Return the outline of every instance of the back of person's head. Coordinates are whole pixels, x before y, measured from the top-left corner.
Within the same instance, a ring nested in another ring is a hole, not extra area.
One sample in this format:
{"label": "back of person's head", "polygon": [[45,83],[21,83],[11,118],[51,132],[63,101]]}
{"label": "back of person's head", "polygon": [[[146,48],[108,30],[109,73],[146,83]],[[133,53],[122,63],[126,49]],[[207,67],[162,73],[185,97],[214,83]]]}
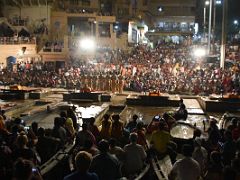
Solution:
{"label": "back of person's head", "polygon": [[29,180],[32,175],[32,173],[33,163],[31,161],[20,158],[15,162],[13,171],[13,175],[16,180]]}
{"label": "back of person's head", "polygon": [[91,116],[89,124],[90,123],[92,126],[95,122],[95,118],[93,117],[92,117]]}
{"label": "back of person's head", "polygon": [[91,140],[87,139],[86,141],[85,139],[84,146],[86,149],[90,149],[93,145],[93,142]]}
{"label": "back of person's head", "polygon": [[45,134],[45,129],[41,127],[38,129],[38,135],[39,137],[43,137]]}
{"label": "back of person's head", "polygon": [[143,128],[144,126],[143,122],[138,122],[136,126],[136,130],[137,128],[138,130]]}
{"label": "back of person's head", "polygon": [[180,104],[180,108],[182,109],[186,109],[186,106],[184,104]]}
{"label": "back of person's head", "polygon": [[229,130],[227,130],[224,132],[224,136],[226,140],[231,140],[232,138],[232,132]]}
{"label": "back of person's head", "polygon": [[237,175],[235,170],[230,166],[226,166],[225,168],[224,166],[223,175],[223,180],[235,180]]}
{"label": "back of person's head", "polygon": [[182,154],[187,157],[191,157],[193,152],[193,150],[192,146],[188,144],[184,144],[182,148]]}
{"label": "back of person's head", "polygon": [[138,117],[135,113],[132,118],[134,122],[135,121],[139,118]]}
{"label": "back of person's head", "polygon": [[106,121],[107,120],[111,117],[110,116],[109,114],[104,114],[103,119],[104,120]]}
{"label": "back of person's head", "polygon": [[65,111],[61,111],[60,113],[60,117],[62,117],[66,118],[67,116],[66,112]]}
{"label": "back of person's head", "polygon": [[31,126],[34,131],[37,131],[38,129],[38,123],[36,122],[32,122]]}
{"label": "back of person's head", "polygon": [[216,164],[220,164],[222,162],[221,159],[221,153],[217,151],[212,151],[210,155],[210,159],[212,162]]}
{"label": "back of person's head", "polygon": [[82,130],[84,131],[88,129],[88,124],[87,123],[83,123],[82,126]]}
{"label": "back of person's head", "polygon": [[111,138],[109,141],[110,148],[111,147],[115,147],[117,143],[117,140],[115,138]]}
{"label": "back of person's head", "polygon": [[231,119],[231,124],[236,126],[238,121],[238,119],[234,118]]}
{"label": "back of person's head", "polygon": [[116,114],[112,115],[113,122],[114,121],[119,121],[120,119],[120,118],[119,114]]}
{"label": "back of person's head", "polygon": [[62,121],[61,117],[55,117],[54,120],[54,126],[56,127],[60,127],[62,125]]}
{"label": "back of person's head", "polygon": [[98,143],[98,149],[99,149],[101,153],[105,153],[109,151],[109,144],[107,140],[104,139],[102,140]]}
{"label": "back of person's head", "polygon": [[26,134],[22,132],[17,136],[16,143],[19,148],[25,147],[23,146],[27,145],[28,141],[28,138]]}
{"label": "back of person's head", "polygon": [[135,133],[131,133],[129,137],[130,142],[132,143],[136,143],[138,138],[138,135]]}
{"label": "back of person's head", "polygon": [[85,151],[81,151],[76,155],[75,160],[75,165],[77,169],[79,172],[83,172],[84,173],[88,171],[92,160],[92,155],[89,153]]}
{"label": "back of person's head", "polygon": [[165,122],[163,121],[159,121],[158,128],[159,126],[159,130],[164,130],[165,128]]}

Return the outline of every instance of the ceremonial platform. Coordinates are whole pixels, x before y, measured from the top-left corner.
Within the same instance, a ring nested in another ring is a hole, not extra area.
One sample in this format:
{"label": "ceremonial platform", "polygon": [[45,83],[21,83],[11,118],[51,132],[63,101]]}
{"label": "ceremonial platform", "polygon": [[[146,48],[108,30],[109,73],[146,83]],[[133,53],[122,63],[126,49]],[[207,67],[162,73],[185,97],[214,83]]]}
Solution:
{"label": "ceremonial platform", "polygon": [[2,87],[0,89],[0,99],[5,100],[17,100],[34,99],[40,99],[45,97],[51,94],[51,91],[45,90],[40,89],[42,88],[34,88],[17,85],[12,85],[14,86],[10,86]]}
{"label": "ceremonial platform", "polygon": [[64,93],[63,95],[63,99],[64,101],[79,102],[109,102],[111,99],[111,94],[107,94],[104,92],[71,92],[69,93]]}
{"label": "ceremonial platform", "polygon": [[234,97],[233,98],[229,97],[213,97],[209,96],[211,97],[202,97],[198,98],[198,100],[200,104],[204,111],[211,112],[224,112],[228,111],[231,112],[235,112],[240,111],[240,98]]}
{"label": "ceremonial platform", "polygon": [[149,106],[155,106],[164,107],[166,106],[177,107],[179,106],[179,102],[180,98],[179,96],[171,96],[168,94],[148,93],[150,94],[146,95],[132,95],[132,94],[127,97],[126,102],[127,105],[132,105]]}

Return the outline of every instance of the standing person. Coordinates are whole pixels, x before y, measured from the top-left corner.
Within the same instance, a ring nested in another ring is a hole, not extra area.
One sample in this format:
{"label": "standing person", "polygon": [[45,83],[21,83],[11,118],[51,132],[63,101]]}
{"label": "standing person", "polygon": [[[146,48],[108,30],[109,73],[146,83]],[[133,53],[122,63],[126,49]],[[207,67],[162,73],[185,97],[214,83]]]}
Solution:
{"label": "standing person", "polygon": [[110,154],[109,151],[109,145],[108,141],[104,140],[101,140],[98,145],[98,149],[100,150],[100,154],[96,155],[93,159],[90,168],[90,172],[95,172],[98,176],[100,180],[113,180],[121,178],[121,173],[120,164],[117,158]]}
{"label": "standing person", "polygon": [[111,135],[111,130],[112,122],[109,120],[110,116],[109,114],[105,114],[103,117],[103,119],[101,125],[100,135],[102,139],[110,139]]}
{"label": "standing person", "polygon": [[188,180],[197,180],[200,178],[201,172],[200,166],[198,162],[194,160],[191,156],[192,156],[192,147],[189,145],[185,144],[182,148],[182,152],[184,156],[184,158],[179,160],[175,162],[169,175],[169,179]]}
{"label": "standing person", "polygon": [[100,133],[98,127],[94,124],[96,120],[93,116],[92,118],[91,116],[89,124],[89,129],[93,135],[94,135],[96,139],[100,139]]}
{"label": "standing person", "polygon": [[89,170],[92,160],[92,155],[89,153],[85,151],[81,151],[76,155],[75,160],[75,165],[76,171],[64,177],[64,180],[76,180],[80,179],[85,180],[97,180],[99,179],[96,173],[90,173]]}
{"label": "standing person", "polygon": [[113,120],[111,133],[111,137],[116,139],[119,140],[122,138],[123,134],[123,123],[124,122],[120,121],[120,117],[119,114],[114,114],[116,115],[112,115],[112,120]]}

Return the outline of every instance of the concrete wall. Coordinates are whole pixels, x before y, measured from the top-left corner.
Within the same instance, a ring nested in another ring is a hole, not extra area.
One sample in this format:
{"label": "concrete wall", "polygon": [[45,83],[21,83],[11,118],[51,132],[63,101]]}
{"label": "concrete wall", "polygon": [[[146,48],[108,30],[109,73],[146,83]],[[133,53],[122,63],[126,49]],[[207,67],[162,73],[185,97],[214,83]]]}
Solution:
{"label": "concrete wall", "polygon": [[6,64],[6,58],[10,56],[12,56],[16,58],[20,58],[22,54],[21,53],[22,47],[26,47],[26,50],[23,56],[24,57],[28,57],[26,56],[32,57],[37,56],[36,47],[36,45],[34,44],[18,44],[16,45],[0,45],[0,63],[4,63],[5,66]]}

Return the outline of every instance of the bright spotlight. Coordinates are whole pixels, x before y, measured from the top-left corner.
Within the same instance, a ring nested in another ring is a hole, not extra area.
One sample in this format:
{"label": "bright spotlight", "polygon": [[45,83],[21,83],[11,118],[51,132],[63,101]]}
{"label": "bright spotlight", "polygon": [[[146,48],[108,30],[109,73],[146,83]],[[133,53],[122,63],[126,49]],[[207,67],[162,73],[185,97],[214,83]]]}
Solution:
{"label": "bright spotlight", "polygon": [[193,53],[195,57],[202,57],[206,55],[206,50],[202,48],[199,48],[195,49]]}
{"label": "bright spotlight", "polygon": [[238,20],[234,20],[233,24],[234,22],[234,25],[238,25]]}
{"label": "bright spotlight", "polygon": [[80,47],[81,49],[89,51],[94,50],[96,45],[94,40],[92,39],[82,39],[80,42]]}
{"label": "bright spotlight", "polygon": [[205,0],[205,4],[207,7],[210,3],[211,2],[207,0],[206,2]]}

